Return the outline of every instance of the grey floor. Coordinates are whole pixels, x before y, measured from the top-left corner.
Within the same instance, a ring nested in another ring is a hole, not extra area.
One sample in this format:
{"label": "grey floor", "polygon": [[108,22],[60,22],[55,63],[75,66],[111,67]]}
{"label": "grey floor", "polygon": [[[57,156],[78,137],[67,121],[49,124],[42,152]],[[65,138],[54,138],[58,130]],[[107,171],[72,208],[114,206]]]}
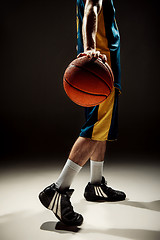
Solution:
{"label": "grey floor", "polygon": [[160,168],[150,160],[147,159],[146,164],[138,163],[134,164],[134,160],[126,159],[126,162],[117,164],[105,164],[104,174],[108,181],[108,185],[118,189],[123,190],[127,193],[127,200],[115,203],[98,203],[88,202],[84,200],[83,195],[84,188],[89,179],[89,165],[85,166],[76,178],[72,186],[75,190],[71,200],[75,210],[84,216],[84,222],[82,226],[78,227],[67,227],[58,222],[52,212],[44,208],[40,203],[37,196],[39,192],[46,186],[55,181],[58,176],[63,165],[48,164],[41,166],[32,166],[14,167],[1,169],[0,176],[0,187],[1,191],[0,198],[0,239],[3,240],[48,240],[52,239],[59,240],[63,239],[80,240],[80,239],[87,240],[120,240],[125,239],[148,240],[160,240],[160,193],[159,189],[160,185]]}

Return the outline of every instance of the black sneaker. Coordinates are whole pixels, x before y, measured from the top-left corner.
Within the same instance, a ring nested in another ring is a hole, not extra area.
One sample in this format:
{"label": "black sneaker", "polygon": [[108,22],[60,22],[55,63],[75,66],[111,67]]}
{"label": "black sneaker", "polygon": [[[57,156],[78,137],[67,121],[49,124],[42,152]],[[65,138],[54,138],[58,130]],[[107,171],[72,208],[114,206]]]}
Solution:
{"label": "black sneaker", "polygon": [[89,182],[85,189],[84,196],[85,197],[87,201],[111,201],[109,202],[120,201],[125,200],[126,196],[126,194],[125,193],[121,191],[115,190],[107,186],[107,182],[106,182],[104,177],[102,177],[102,179],[101,183],[96,184],[92,184]]}
{"label": "black sneaker", "polygon": [[72,189],[68,189],[64,191],[58,191],[60,190],[55,187],[55,184],[52,184],[44,189],[39,195],[39,198],[42,204],[48,209],[52,211],[59,220],[65,224],[72,226],[79,226],[82,224],[83,220],[83,216],[75,212],[74,211],[70,201],[70,198],[74,190]]}

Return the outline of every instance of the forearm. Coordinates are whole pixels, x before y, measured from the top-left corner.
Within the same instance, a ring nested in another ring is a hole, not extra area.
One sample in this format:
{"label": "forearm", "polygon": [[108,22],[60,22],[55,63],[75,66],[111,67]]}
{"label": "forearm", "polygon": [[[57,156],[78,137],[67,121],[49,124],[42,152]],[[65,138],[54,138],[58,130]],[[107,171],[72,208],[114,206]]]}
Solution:
{"label": "forearm", "polygon": [[100,51],[96,51],[96,38],[98,22],[98,16],[102,8],[102,6],[103,0],[86,0],[85,8],[84,13],[82,29],[83,43],[84,48],[84,52],[79,54],[78,57],[86,56],[89,57],[101,58],[104,63],[107,61],[107,58],[105,54],[101,54],[101,52]]}
{"label": "forearm", "polygon": [[92,8],[84,14],[83,24],[82,31],[83,37],[84,51],[90,50],[92,49],[96,49],[96,40],[97,24],[97,14],[96,9],[94,9]]}
{"label": "forearm", "polygon": [[98,15],[101,9],[102,5],[102,0],[87,0],[86,3],[84,13],[83,24],[82,29],[83,39],[84,51],[95,49],[96,49],[96,37],[98,21]]}

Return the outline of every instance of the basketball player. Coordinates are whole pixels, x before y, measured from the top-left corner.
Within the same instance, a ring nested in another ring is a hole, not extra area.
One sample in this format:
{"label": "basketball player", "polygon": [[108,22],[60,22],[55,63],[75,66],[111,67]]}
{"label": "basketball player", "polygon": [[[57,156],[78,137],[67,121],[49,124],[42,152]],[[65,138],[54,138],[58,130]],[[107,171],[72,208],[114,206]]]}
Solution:
{"label": "basketball player", "polygon": [[41,203],[47,208],[53,211],[53,212],[59,220],[68,225],[81,225],[83,221],[82,215],[74,211],[70,201],[70,198],[74,190],[70,188],[71,183],[86,162],[90,159],[90,181],[87,185],[84,192],[84,196],[87,201],[118,201],[126,199],[126,194],[108,187],[103,176],[103,166],[107,140],[115,140],[117,137],[117,113],[118,95],[121,90],[120,73],[120,37],[115,18],[115,11],[112,0],[77,0],[77,16],[78,56],[79,57],[86,55],[90,58],[96,58],[100,57],[104,62],[107,61],[113,70],[115,80],[114,84],[114,88],[108,98],[98,106],[87,108],[85,108],[86,117],[86,121],[81,130],[80,135],[73,146],[68,159],[61,173],[56,182],[44,189],[39,195]]}

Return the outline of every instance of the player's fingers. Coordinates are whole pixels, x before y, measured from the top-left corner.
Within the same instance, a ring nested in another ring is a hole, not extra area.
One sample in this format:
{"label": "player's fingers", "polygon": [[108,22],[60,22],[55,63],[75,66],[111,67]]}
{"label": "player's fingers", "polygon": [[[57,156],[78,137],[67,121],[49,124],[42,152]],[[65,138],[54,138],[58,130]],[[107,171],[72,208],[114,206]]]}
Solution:
{"label": "player's fingers", "polygon": [[81,57],[85,55],[84,53],[81,53],[77,55],[77,58]]}
{"label": "player's fingers", "polygon": [[87,57],[91,58],[92,56],[93,58],[93,52],[91,51],[87,51],[86,53]]}
{"label": "player's fingers", "polygon": [[106,60],[107,62],[107,58],[105,54],[100,54],[100,56],[99,56],[105,64]]}
{"label": "player's fingers", "polygon": [[77,55],[77,58],[81,57],[81,53]]}
{"label": "player's fingers", "polygon": [[91,51],[87,51],[89,57],[95,57],[95,51],[93,50],[89,50]]}
{"label": "player's fingers", "polygon": [[84,56],[91,57],[91,54],[88,52],[85,52],[78,54],[77,58],[83,57]]}
{"label": "player's fingers", "polygon": [[103,59],[104,63],[107,62],[107,58],[106,55],[103,55]]}
{"label": "player's fingers", "polygon": [[100,54],[100,52],[98,51],[95,52],[95,57],[98,58],[99,58]]}
{"label": "player's fingers", "polygon": [[84,56],[87,56],[89,58],[95,57],[93,58],[99,58],[101,54],[100,53],[99,51],[91,50],[78,54],[77,58]]}

